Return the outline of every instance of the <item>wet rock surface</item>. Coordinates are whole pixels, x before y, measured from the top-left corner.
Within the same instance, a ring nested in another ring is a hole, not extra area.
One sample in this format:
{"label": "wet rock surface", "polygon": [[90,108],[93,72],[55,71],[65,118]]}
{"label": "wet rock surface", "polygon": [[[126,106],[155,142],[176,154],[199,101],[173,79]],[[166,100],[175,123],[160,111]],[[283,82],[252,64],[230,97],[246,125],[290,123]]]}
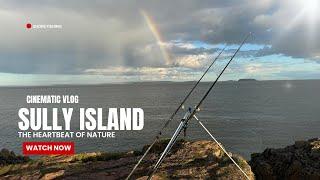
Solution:
{"label": "wet rock surface", "polygon": [[300,179],[320,179],[320,138],[315,138],[307,141],[296,141],[294,145],[288,146],[284,148],[274,149],[267,149],[261,153],[252,154],[250,164],[253,171],[257,179],[267,180],[293,179],[291,180]]}

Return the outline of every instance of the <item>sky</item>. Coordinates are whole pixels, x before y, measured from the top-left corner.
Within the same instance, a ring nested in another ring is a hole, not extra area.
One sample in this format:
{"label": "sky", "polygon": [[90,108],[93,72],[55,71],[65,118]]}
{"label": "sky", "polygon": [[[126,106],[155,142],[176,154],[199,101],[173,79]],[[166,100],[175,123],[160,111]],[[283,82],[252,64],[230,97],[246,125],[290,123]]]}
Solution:
{"label": "sky", "polygon": [[[253,31],[253,36],[249,38],[220,80],[237,80],[243,78],[252,78],[263,80],[320,79],[320,15],[320,3],[315,0],[200,0],[154,0],[123,0],[119,1],[99,0],[79,0],[57,1],[46,0],[38,1],[33,0],[25,1],[12,0],[8,1],[0,0],[0,86],[15,85],[87,84],[116,83],[142,81],[186,81],[197,80],[201,74],[223,47],[227,48],[204,80],[213,81],[247,34]],[[61,28],[26,28],[27,23],[34,25],[61,25]]]}

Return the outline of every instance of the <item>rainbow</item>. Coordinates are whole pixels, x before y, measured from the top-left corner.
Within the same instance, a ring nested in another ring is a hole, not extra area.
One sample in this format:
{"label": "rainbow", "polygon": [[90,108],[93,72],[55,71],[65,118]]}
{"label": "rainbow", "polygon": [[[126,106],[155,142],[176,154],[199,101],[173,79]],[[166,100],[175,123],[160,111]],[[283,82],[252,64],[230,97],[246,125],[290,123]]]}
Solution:
{"label": "rainbow", "polygon": [[155,22],[151,16],[145,11],[144,10],[140,10],[140,11],[146,22],[156,41],[159,46],[161,52],[163,57],[164,57],[166,65],[168,65],[172,64],[170,56],[165,46],[165,44],[163,40],[163,38]]}

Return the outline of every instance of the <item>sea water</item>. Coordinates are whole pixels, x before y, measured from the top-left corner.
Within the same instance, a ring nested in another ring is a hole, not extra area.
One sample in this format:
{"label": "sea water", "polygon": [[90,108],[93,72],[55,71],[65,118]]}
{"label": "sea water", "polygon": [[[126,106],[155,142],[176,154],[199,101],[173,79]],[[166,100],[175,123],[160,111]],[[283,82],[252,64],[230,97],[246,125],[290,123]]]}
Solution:
{"label": "sea water", "polygon": [[[224,146],[227,150],[242,155],[249,160],[252,152],[261,152],[268,147],[282,147],[293,144],[295,140],[303,140],[314,137],[319,137],[320,127],[320,80],[300,80],[298,81],[281,81],[219,82],[204,102],[197,116],[203,123]],[[18,110],[22,107],[30,108],[34,107],[61,108],[73,107],[76,111],[83,107],[101,108],[124,107],[138,107],[144,109],[144,128],[140,131],[117,131],[114,138],[100,138],[74,139],[76,152],[107,151],[111,152],[133,150],[139,150],[146,144],[151,143],[159,129],[166,121],[195,82],[146,82],[142,83],[113,84],[99,85],[76,85],[70,86],[66,85],[37,87],[0,87],[0,120],[1,124],[0,137],[0,148],[6,148],[21,154],[21,143],[31,139],[18,139]],[[27,95],[40,95],[50,94],[63,95],[68,94],[79,95],[79,104],[48,104],[42,105],[25,103]],[[190,140],[211,139],[196,121],[191,120],[188,127],[186,137],[180,137]],[[210,83],[200,83],[198,90],[193,93],[189,101],[185,102],[185,107],[193,107],[209,87]],[[165,131],[162,137],[170,137],[178,125],[180,119],[185,112],[181,110]],[[77,128],[78,120],[71,126]],[[45,138],[40,141],[51,140]],[[80,113],[74,111],[75,115]]]}

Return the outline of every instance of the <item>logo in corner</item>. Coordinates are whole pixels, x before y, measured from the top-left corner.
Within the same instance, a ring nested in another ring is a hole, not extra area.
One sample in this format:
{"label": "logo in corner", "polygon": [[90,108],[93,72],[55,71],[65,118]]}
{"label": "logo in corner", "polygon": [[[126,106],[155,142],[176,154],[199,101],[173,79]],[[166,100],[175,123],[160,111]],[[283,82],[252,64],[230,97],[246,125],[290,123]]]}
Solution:
{"label": "logo in corner", "polygon": [[27,29],[31,29],[32,28],[32,24],[31,23],[27,23],[26,26]]}
{"label": "logo in corner", "polygon": [[34,24],[28,23],[24,26],[28,29],[62,29],[62,25],[60,24]]}

